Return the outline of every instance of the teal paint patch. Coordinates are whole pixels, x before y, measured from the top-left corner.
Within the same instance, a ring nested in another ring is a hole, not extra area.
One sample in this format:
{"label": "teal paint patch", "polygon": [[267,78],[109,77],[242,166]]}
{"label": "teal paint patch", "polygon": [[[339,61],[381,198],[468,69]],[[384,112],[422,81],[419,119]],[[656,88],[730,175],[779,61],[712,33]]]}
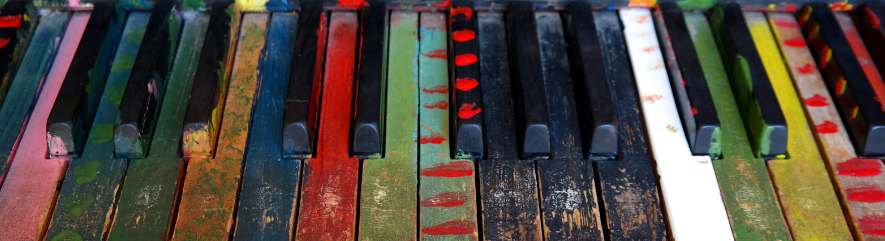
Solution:
{"label": "teal paint patch", "polygon": [[73,172],[77,176],[76,181],[79,185],[93,180],[97,177],[101,163],[97,161],[92,161],[90,162],[84,163],[80,165],[75,166]]}

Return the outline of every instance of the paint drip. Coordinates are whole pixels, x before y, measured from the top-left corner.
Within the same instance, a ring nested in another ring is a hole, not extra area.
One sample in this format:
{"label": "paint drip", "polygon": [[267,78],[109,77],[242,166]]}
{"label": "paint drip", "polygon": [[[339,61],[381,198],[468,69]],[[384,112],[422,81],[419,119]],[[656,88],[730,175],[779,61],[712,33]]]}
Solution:
{"label": "paint drip", "polygon": [[460,66],[466,66],[477,62],[477,56],[473,54],[464,54],[456,56],[455,63],[455,65]]}
{"label": "paint drip", "polygon": [[880,160],[876,159],[864,159],[854,158],[845,162],[836,164],[836,168],[839,176],[840,175],[854,176],[859,177],[874,176],[878,175],[882,173],[881,169],[883,165]]}
{"label": "paint drip", "polygon": [[474,79],[464,78],[458,78],[457,77],[455,87],[456,85],[456,89],[463,91],[468,91],[478,86],[478,82]]}
{"label": "paint drip", "polygon": [[852,201],[868,203],[873,203],[885,201],[885,193],[879,187],[873,186],[866,186],[868,187],[863,187],[846,189],[845,192],[848,199]]}
{"label": "paint drip", "polygon": [[815,126],[815,127],[818,132],[818,133],[825,134],[830,134],[837,133],[838,131],[838,126],[834,123],[830,121],[826,121],[823,123]]}
{"label": "paint drip", "polygon": [[421,199],[420,205],[423,207],[454,207],[463,205],[467,200],[467,195],[461,192],[448,192],[446,193],[441,193],[437,194],[432,197],[422,200]]}
{"label": "paint drip", "polygon": [[452,221],[437,225],[429,227],[422,228],[421,232],[424,234],[436,236],[437,235],[460,235],[471,234],[475,232],[476,228],[476,224],[470,221],[460,220]]}
{"label": "paint drip", "polygon": [[467,104],[465,103],[459,108],[458,117],[462,119],[467,119],[471,118],[477,114],[481,112],[481,108],[473,109],[476,105],[476,103]]}
{"label": "paint drip", "polygon": [[420,170],[420,175],[427,177],[456,177],[473,176],[473,162],[469,161],[455,161],[450,163],[440,164],[436,164],[431,167]]}
{"label": "paint drip", "polygon": [[472,40],[475,38],[475,32],[471,30],[458,30],[460,31],[455,31],[452,33],[452,37],[454,41],[460,42],[464,42]]}

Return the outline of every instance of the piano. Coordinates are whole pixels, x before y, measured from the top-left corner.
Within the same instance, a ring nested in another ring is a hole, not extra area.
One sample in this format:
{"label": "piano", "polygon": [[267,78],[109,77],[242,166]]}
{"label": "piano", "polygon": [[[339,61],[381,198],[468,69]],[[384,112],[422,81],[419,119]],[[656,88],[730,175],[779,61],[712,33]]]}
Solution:
{"label": "piano", "polygon": [[6,0],[0,8],[0,220],[0,240],[676,240],[885,240],[885,29],[885,3],[875,0],[844,1],[790,0],[773,3],[762,1],[628,0],[539,1],[403,0]]}

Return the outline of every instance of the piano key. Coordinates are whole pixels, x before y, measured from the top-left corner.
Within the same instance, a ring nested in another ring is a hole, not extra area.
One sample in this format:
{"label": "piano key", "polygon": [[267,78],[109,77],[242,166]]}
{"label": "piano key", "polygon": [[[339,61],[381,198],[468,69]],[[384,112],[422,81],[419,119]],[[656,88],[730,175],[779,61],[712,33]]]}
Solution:
{"label": "piano key", "polygon": [[714,36],[705,16],[698,12],[685,12],[684,17],[688,32],[694,41],[694,46],[720,120],[722,136],[721,143],[722,155],[720,159],[712,162],[734,233],[736,240],[791,240],[790,232],[784,220],[765,162],[755,156],[742,121],[738,105],[734,97],[722,59],[717,48]]}
{"label": "piano key", "polygon": [[619,160],[602,160],[595,163],[600,181],[600,192],[605,205],[608,233],[611,239],[623,239],[664,240],[667,236],[657,189],[656,181],[648,152],[641,115],[639,111],[638,100],[631,76],[631,69],[617,11],[597,11],[594,16],[605,68],[613,98],[619,101],[615,102],[619,135],[618,141],[619,151]]}
{"label": "piano key", "polygon": [[749,132],[753,148],[756,155],[766,159],[785,158],[788,139],[788,129],[784,115],[779,105],[775,105],[778,101],[771,86],[770,80],[754,46],[739,5],[735,3],[723,3],[711,10],[710,17],[713,26],[726,69],[730,71],[731,79],[746,128]]}
{"label": "piano key", "polygon": [[291,67],[291,75],[288,76],[289,80],[282,125],[282,155],[287,158],[310,158],[314,153],[319,102],[322,80],[323,59],[327,26],[322,3],[318,1],[311,1],[302,3],[298,23],[299,30],[294,40],[295,52]]}
{"label": "piano key", "polygon": [[[808,35],[808,43],[827,82],[832,94],[836,96],[837,105],[843,119],[847,121],[855,148],[861,156],[885,156],[885,111],[885,107],[875,98],[884,98],[876,96],[875,85],[870,85],[870,79],[864,74],[863,69],[860,65],[831,10],[827,6],[818,4],[809,4],[801,13],[799,21],[804,33]],[[885,86],[877,86],[881,88]]]}
{"label": "piano key", "polygon": [[[636,88],[641,97],[640,101],[654,160],[661,187],[662,196],[666,205],[671,236],[675,239],[701,240],[705,239],[720,240],[733,240],[730,224],[722,202],[721,195],[711,161],[710,156],[694,156],[681,123],[682,116],[677,110],[676,102],[679,97],[674,92],[667,74],[667,66],[679,66],[675,58],[665,62],[660,49],[673,52],[668,38],[662,39],[663,48],[655,33],[655,19],[649,9],[619,9],[628,52],[631,60]],[[667,37],[667,33],[660,33],[663,37]]]}
{"label": "piano key", "polygon": [[[119,188],[119,195],[115,210],[114,222],[108,231],[111,240],[120,240],[129,237],[144,237],[150,239],[168,239],[171,235],[169,228],[179,192],[181,174],[185,167],[181,151],[181,144],[184,115],[196,72],[199,67],[200,55],[211,19],[210,13],[185,11],[182,15],[184,22],[181,34],[181,42],[174,59],[175,65],[170,73],[169,82],[169,91],[164,98],[149,154],[146,158],[130,160],[125,170],[125,183],[110,183],[106,185],[113,186],[115,194]],[[126,73],[119,78],[128,78],[131,67],[123,67],[119,73]],[[127,35],[127,39],[141,40],[137,38],[139,32],[135,31],[132,35]],[[127,54],[129,60],[138,52],[136,48]],[[211,4],[212,9],[222,6],[229,9],[224,3]],[[118,88],[122,90],[125,86],[125,82]],[[142,21],[149,17],[143,16]]]}
{"label": "piano key", "polygon": [[539,90],[544,88],[541,76],[540,53],[538,49],[538,43],[535,20],[533,13],[533,5],[529,2],[513,2],[510,6],[510,10],[506,18],[509,46],[520,46],[510,49],[510,61],[514,68],[511,69],[513,80],[513,96],[514,116],[517,129],[517,140],[519,144],[520,156],[524,159],[542,159],[550,156],[550,143],[549,120],[545,92]]}
{"label": "piano key", "polygon": [[[113,221],[113,217],[106,215],[113,211],[118,189],[128,162],[125,158],[114,158],[114,144],[112,140],[113,126],[119,113],[119,95],[126,86],[131,67],[121,67],[127,57],[136,56],[141,39],[136,35],[144,29],[149,18],[149,14],[144,12],[133,12],[127,16],[117,16],[126,22],[121,34],[116,35],[119,47],[106,50],[112,54],[116,51],[115,55],[103,60],[118,68],[108,68],[107,81],[103,89],[89,136],[83,148],[84,152],[70,163],[61,186],[51,222],[46,235],[47,239],[60,239],[73,235],[87,239],[101,239],[109,230],[106,224]],[[113,29],[121,27],[118,23],[113,23],[108,26]],[[120,32],[116,30],[110,33]]]}
{"label": "piano key", "polygon": [[93,9],[84,33],[84,38],[80,42],[76,53],[63,83],[61,89],[47,121],[47,139],[50,156],[68,156],[76,158],[83,150],[102,92],[108,72],[111,66],[107,59],[116,47],[116,40],[119,36],[119,28],[110,28],[115,22],[115,4],[106,2],[96,2]]}
{"label": "piano key", "polygon": [[[68,159],[46,159],[48,148],[46,141],[46,121],[64,80],[90,17],[90,11],[79,11],[72,13],[60,42],[56,45],[57,49],[53,62],[47,74],[36,103],[21,138],[22,143],[27,143],[16,150],[0,190],[0,213],[11,214],[0,220],[0,230],[7,234],[4,238],[12,240],[38,240],[43,239],[44,229],[49,223],[49,216],[57,194],[57,186],[64,174]],[[67,18],[68,14],[57,14],[50,13],[50,18],[61,17],[63,23]],[[53,19],[44,19],[43,24],[52,24]]]}
{"label": "piano key", "polygon": [[543,80],[546,93],[546,103],[549,112],[552,159],[537,161],[541,206],[544,217],[545,238],[549,240],[603,240],[602,226],[597,204],[592,163],[584,161],[577,116],[570,78],[570,72],[563,30],[562,20],[558,12],[540,11],[535,13]]}
{"label": "piano key", "polygon": [[[852,238],[847,226],[828,174],[806,121],[804,112],[801,106],[788,72],[785,67],[767,20],[762,12],[744,12],[746,22],[765,68],[782,109],[786,117],[787,125],[791,126],[789,135],[791,139],[787,146],[788,159],[767,161],[775,187],[779,192],[784,213],[795,239],[821,238],[828,240],[848,240]],[[812,219],[804,218],[813,216],[822,218]]]}
{"label": "piano key", "polygon": [[[5,119],[0,124],[0,158],[0,173],[6,173],[19,143],[19,138],[24,131],[28,119],[32,112],[32,107],[37,102],[41,87],[45,88],[44,77],[48,71],[56,45],[55,39],[60,37],[70,14],[62,12],[50,12],[50,13],[32,17],[40,17],[39,25],[32,36],[29,49],[25,54],[19,69],[9,88],[9,94],[0,108],[0,115]],[[60,79],[57,84],[62,84]]]}
{"label": "piano key", "polygon": [[667,42],[670,47],[664,46],[663,51],[669,65],[671,87],[675,90],[677,105],[685,134],[689,140],[689,144],[694,155],[708,155],[715,159],[720,155],[721,136],[720,123],[697,55],[687,30],[681,9],[674,3],[661,3],[659,12],[656,12],[656,25],[659,29],[658,34],[662,42]]}
{"label": "piano key", "polygon": [[488,240],[542,240],[541,221],[534,165],[532,161],[518,160],[518,154],[511,102],[511,86],[504,18],[501,12],[477,12],[480,56],[479,54],[479,64],[487,68],[480,68],[483,102],[486,107],[484,118],[485,138],[487,158],[478,162],[480,193],[481,198],[483,237]]}
{"label": "piano key", "polygon": [[[259,93],[256,97],[253,118],[251,125],[255,127],[250,131],[246,152],[250,154],[246,157],[242,187],[239,195],[234,240],[246,240],[255,237],[263,237],[267,239],[284,240],[289,239],[294,227],[293,218],[295,214],[299,183],[301,160],[293,159],[282,159],[282,145],[279,141],[282,137],[283,103],[286,93],[294,47],[298,15],[292,13],[274,12],[271,19],[267,40],[267,53],[265,63],[260,70],[263,76],[261,80]],[[317,34],[315,30],[309,34]],[[301,15],[305,17],[319,17]]]}
{"label": "piano key", "polygon": [[25,54],[31,38],[37,23],[30,21],[30,19],[38,19],[30,0],[14,0],[12,1],[7,1],[0,12],[0,18],[8,20],[11,25],[10,27],[0,28],[0,39],[5,39],[0,47],[0,104],[4,101],[7,94],[18,69],[23,60],[22,56]]}
{"label": "piano key", "polygon": [[[422,239],[431,239],[446,237],[478,240],[476,193],[474,169],[474,161],[450,159],[451,154],[449,144],[454,136],[449,130],[449,97],[448,93],[426,92],[419,92],[418,118],[420,122],[419,134],[420,166],[419,174],[420,182],[419,198],[420,212],[420,230]],[[420,45],[418,85],[417,89],[428,89],[440,86],[449,88],[449,60],[447,56],[448,32],[446,26],[449,19],[444,13],[420,12]],[[448,171],[449,167],[456,167],[457,171]],[[462,18],[455,22],[465,22]],[[472,54],[478,53],[474,47]]]}
{"label": "piano key", "polygon": [[[475,156],[482,156],[484,145],[482,135],[483,116],[481,112],[483,104],[481,94],[482,90],[478,83],[482,81],[480,77],[480,67],[479,63],[468,64],[455,62],[452,66],[452,83],[456,88],[451,88],[453,103],[451,110],[454,130],[452,140],[455,158],[468,159]],[[478,42],[475,37],[478,27],[476,17],[469,13],[473,13],[473,3],[466,1],[457,1],[452,4],[450,11],[451,33],[452,38],[450,42],[452,57],[453,61],[457,61],[459,57],[475,56],[478,52]]]}
{"label": "piano key", "polygon": [[[231,231],[230,223],[233,218],[247,138],[249,133],[252,113],[253,101],[260,77],[258,67],[264,64],[266,30],[269,13],[247,13],[243,15],[230,81],[230,87],[224,106],[223,122],[221,123],[218,143],[220,147],[213,158],[192,158],[188,160],[187,172],[182,185],[181,197],[172,240],[190,240],[194,237],[213,238],[227,238]],[[203,210],[213,210],[215,215],[206,215]]]}
{"label": "piano key", "polygon": [[571,73],[574,80],[575,96],[578,110],[579,126],[581,133],[584,155],[588,157],[612,158],[617,155],[618,148],[617,143],[618,133],[614,106],[610,91],[604,66],[599,64],[603,61],[596,30],[592,8],[590,3],[570,3],[567,11],[570,19],[567,33],[569,38],[571,65],[576,69]]}
{"label": "piano key", "polygon": [[[331,13],[328,34],[328,50],[325,56],[326,66],[323,78],[324,84],[322,105],[317,145],[317,158],[305,160],[300,204],[297,227],[296,240],[353,240],[355,235],[358,186],[360,182],[360,163],[358,158],[348,157],[350,131],[353,114],[353,106],[354,80],[356,67],[357,39],[359,24],[356,12],[342,11]],[[335,202],[328,202],[328,197],[334,198]],[[325,19],[324,13],[320,18]]]}
{"label": "piano key", "polygon": [[875,93],[876,101],[881,104],[885,102],[885,84],[879,70],[878,70],[863,41],[854,25],[854,22],[851,16],[848,12],[834,12],[836,18],[840,25],[851,48],[869,81],[869,82]]}
{"label": "piano key", "polygon": [[205,38],[200,55],[200,67],[198,67],[188,103],[187,111],[184,118],[184,127],[182,149],[185,157],[213,157],[220,125],[221,117],[224,107],[224,98],[226,97],[229,80],[224,69],[230,65],[233,54],[232,46],[225,46],[227,38],[237,32],[231,32],[231,25],[239,24],[239,17],[234,17],[225,12],[227,8],[221,6],[230,5],[223,2],[213,7],[208,33],[209,37]]}
{"label": "piano key", "polygon": [[356,87],[357,91],[354,118],[354,127],[352,139],[352,156],[364,158],[381,158],[383,148],[385,121],[385,111],[387,78],[388,48],[387,44],[388,32],[388,13],[385,3],[381,1],[374,1],[368,6],[362,8],[362,19],[360,33],[361,34],[359,53],[358,73]]}
{"label": "piano key", "polygon": [[[799,96],[803,103],[810,123],[815,126],[813,130],[824,157],[831,170],[837,171],[833,178],[839,181],[835,183],[840,193],[839,197],[845,207],[846,217],[855,234],[874,239],[876,237],[866,234],[871,230],[857,230],[860,226],[858,220],[864,216],[885,214],[885,203],[861,199],[857,197],[858,190],[879,190],[885,183],[885,176],[877,175],[862,175],[858,176],[846,175],[838,170],[844,170],[846,165],[861,162],[868,163],[870,169],[882,171],[883,166],[880,160],[859,159],[851,143],[849,135],[840,118],[839,114],[829,93],[820,71],[816,68],[815,60],[804,41],[802,32],[796,19],[792,14],[782,13],[768,13],[769,21],[775,23],[772,27],[780,48],[783,52],[787,66],[795,82]],[[836,16],[842,29],[849,40],[854,39],[861,49],[855,49],[855,53],[859,58],[863,53],[869,61],[869,56],[853,25],[851,18],[847,13],[838,12]],[[875,67],[871,63],[870,67],[875,71]],[[851,44],[854,49],[856,44]]]}
{"label": "piano key", "polygon": [[[875,64],[880,74],[885,71],[885,45],[877,43],[885,43],[885,32],[881,27],[881,20],[885,15],[885,4],[871,2],[866,4],[860,9],[850,12],[857,26],[857,30],[865,43],[867,43],[868,54],[872,56],[870,60],[861,62],[862,66],[868,65],[871,60]],[[879,88],[877,83],[870,82],[875,88]],[[885,98],[880,98],[880,102],[885,101]]]}
{"label": "piano key", "polygon": [[177,45],[177,40],[180,24],[174,2],[158,2],[151,11],[151,17],[144,33],[148,38],[144,39],[136,58],[133,62],[133,69],[121,101],[120,110],[120,120],[115,127],[114,136],[116,154],[121,157],[138,158],[144,157],[149,147],[161,99],[165,90],[167,71],[170,67]]}

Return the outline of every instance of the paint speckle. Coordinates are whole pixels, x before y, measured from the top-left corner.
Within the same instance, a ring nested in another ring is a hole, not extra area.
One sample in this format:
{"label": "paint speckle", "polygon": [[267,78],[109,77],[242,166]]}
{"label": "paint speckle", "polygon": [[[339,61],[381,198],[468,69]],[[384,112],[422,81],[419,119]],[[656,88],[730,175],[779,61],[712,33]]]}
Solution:
{"label": "paint speckle", "polygon": [[454,207],[463,205],[468,199],[467,195],[461,192],[448,192],[446,193],[440,193],[428,198],[421,200],[420,205],[423,207]]}
{"label": "paint speckle", "polygon": [[451,15],[453,19],[452,20],[454,23],[454,16],[462,14],[466,16],[466,17],[465,21],[470,19],[472,16],[473,12],[471,8],[465,7],[459,7],[451,9]]}
{"label": "paint speckle", "polygon": [[660,95],[654,94],[656,95],[643,95],[641,98],[642,102],[646,102],[647,101],[651,103],[655,103],[654,102],[662,99],[663,97]]}
{"label": "paint speckle", "polygon": [[465,103],[459,108],[458,117],[462,119],[467,119],[471,118],[477,114],[481,112],[481,108],[473,109],[476,105],[476,103],[473,103],[469,104]]}
{"label": "paint speckle", "polygon": [[871,176],[875,176],[881,174],[881,170],[882,164],[880,160],[874,159],[864,159],[854,158],[845,162],[836,164],[836,168],[838,172],[838,175],[843,175],[860,177]]}
{"label": "paint speckle", "polygon": [[448,93],[448,86],[444,85],[440,85],[440,86],[431,87],[430,89],[424,88],[422,91],[429,94],[436,94],[434,93],[444,94]]}
{"label": "paint speckle", "polygon": [[369,5],[366,1],[362,0],[339,0],[337,6],[344,7],[354,7],[354,8],[358,7],[369,6]]}
{"label": "paint speckle", "polygon": [[697,114],[698,112],[699,111],[695,108],[691,108],[691,111],[693,116]]}
{"label": "paint speckle", "polygon": [[460,42],[464,42],[469,41],[475,39],[475,32],[471,30],[458,30],[460,31],[455,31],[452,33],[452,37],[454,41]]}
{"label": "paint speckle", "polygon": [[774,24],[777,26],[785,28],[790,28],[795,29],[800,27],[793,21],[789,21],[781,19],[776,19],[778,20],[774,20]]}
{"label": "paint speckle", "polygon": [[422,144],[441,144],[446,140],[444,136],[440,133],[436,133],[434,132],[427,136],[422,136],[420,140],[421,145]]}
{"label": "paint speckle", "polygon": [[428,104],[424,104],[424,108],[429,109],[440,109],[445,110],[448,108],[448,104],[447,101],[443,100]]}
{"label": "paint speckle", "polygon": [[477,62],[477,56],[473,54],[462,54],[457,56],[456,55],[455,64],[455,65],[460,66],[466,66]]}
{"label": "paint speckle", "polygon": [[785,45],[792,47],[806,47],[807,45],[802,36],[790,39],[784,41]]}
{"label": "paint speckle", "polygon": [[420,175],[427,177],[456,177],[473,176],[473,163],[469,161],[455,161],[453,162],[433,165],[432,167],[427,168],[420,170]]}
{"label": "paint speckle", "polygon": [[464,78],[458,78],[455,85],[456,89],[463,91],[468,91],[478,86],[478,82],[474,79]]}
{"label": "paint speckle", "polygon": [[19,15],[11,16],[0,17],[0,28],[20,28],[21,26],[22,15],[20,13]]}
{"label": "paint speckle", "polygon": [[823,123],[815,126],[816,129],[819,133],[824,134],[830,134],[837,133],[838,131],[838,126],[834,123],[830,121],[826,121]]}
{"label": "paint speckle", "polygon": [[885,201],[885,193],[879,187],[873,186],[866,186],[868,187],[851,188],[845,190],[846,195],[849,200],[859,202],[872,203]]}
{"label": "paint speckle", "polygon": [[816,66],[809,63],[802,67],[798,67],[797,69],[800,73],[804,74],[808,74],[813,72],[816,68]]}
{"label": "paint speckle", "polygon": [[460,235],[471,234],[475,232],[476,228],[476,224],[470,221],[460,220],[452,221],[437,225],[429,227],[425,227],[421,229],[422,234],[433,235]]}
{"label": "paint speckle", "polygon": [[446,59],[447,57],[447,55],[446,50],[434,50],[427,53],[421,53],[422,56],[430,58]]}

